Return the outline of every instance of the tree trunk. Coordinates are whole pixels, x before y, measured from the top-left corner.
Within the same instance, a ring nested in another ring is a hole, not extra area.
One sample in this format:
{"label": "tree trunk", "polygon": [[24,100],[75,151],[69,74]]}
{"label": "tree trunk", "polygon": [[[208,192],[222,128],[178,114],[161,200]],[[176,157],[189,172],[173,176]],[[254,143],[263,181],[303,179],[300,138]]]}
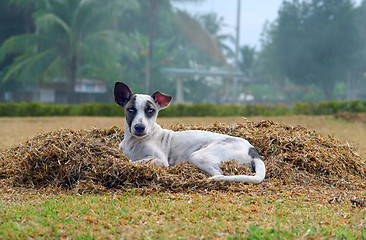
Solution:
{"label": "tree trunk", "polygon": [[146,69],[146,93],[149,94],[151,93],[151,86],[153,71],[152,73],[153,68],[154,44],[156,27],[158,18],[158,15],[161,3],[161,0],[151,0],[150,3],[150,12],[149,10],[150,18],[149,38],[148,47],[148,51]]}
{"label": "tree trunk", "polygon": [[76,70],[77,68],[76,63],[76,59],[74,56],[71,60],[69,67],[69,79],[67,89],[67,103],[70,104],[77,104],[75,91],[74,89],[76,80]]}

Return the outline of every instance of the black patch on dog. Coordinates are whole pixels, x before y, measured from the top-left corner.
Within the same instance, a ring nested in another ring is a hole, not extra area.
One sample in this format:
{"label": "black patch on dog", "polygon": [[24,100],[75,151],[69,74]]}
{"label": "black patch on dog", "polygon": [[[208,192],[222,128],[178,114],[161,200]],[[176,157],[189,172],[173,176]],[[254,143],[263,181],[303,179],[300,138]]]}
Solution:
{"label": "black patch on dog", "polygon": [[147,101],[144,109],[145,114],[147,118],[150,118],[154,116],[156,112],[156,109],[153,103],[149,101]]}
{"label": "black patch on dog", "polygon": [[[256,159],[254,158],[261,159],[263,158],[258,154],[257,150],[254,147],[250,147],[252,148],[249,148],[248,154],[252,159]],[[255,171],[255,164],[254,160],[252,160],[250,164],[250,167],[249,167],[252,172],[254,173]]]}
{"label": "black patch on dog", "polygon": [[133,95],[130,100],[126,105],[125,109],[126,121],[128,125],[128,126],[131,133],[131,126],[133,121],[136,116],[137,112],[137,110],[135,106],[136,99],[136,95]]}
{"label": "black patch on dog", "polygon": [[121,82],[116,82],[115,85],[114,90],[114,94],[115,102],[122,107],[124,107],[131,98],[133,94],[130,88],[125,84]]}
{"label": "black patch on dog", "polygon": [[249,169],[250,169],[252,173],[255,173],[255,164],[254,159],[252,162],[251,160],[251,165]]}
{"label": "black patch on dog", "polygon": [[250,147],[252,148],[249,148],[248,155],[252,158],[259,158],[260,160],[260,156],[257,151],[254,147]]}
{"label": "black patch on dog", "polygon": [[160,142],[165,145],[167,140],[168,142],[169,140],[169,134],[165,132],[161,135],[161,137]]}

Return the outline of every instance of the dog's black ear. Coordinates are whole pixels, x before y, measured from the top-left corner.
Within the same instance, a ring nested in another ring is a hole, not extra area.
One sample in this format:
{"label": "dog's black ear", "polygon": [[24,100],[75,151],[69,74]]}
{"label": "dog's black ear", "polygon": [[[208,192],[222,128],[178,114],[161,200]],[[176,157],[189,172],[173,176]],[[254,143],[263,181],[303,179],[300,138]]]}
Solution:
{"label": "dog's black ear", "polygon": [[114,98],[116,103],[121,106],[124,107],[126,104],[131,98],[133,94],[130,88],[125,84],[121,82],[116,82],[114,88]]}
{"label": "dog's black ear", "polygon": [[157,103],[160,108],[160,109],[164,109],[164,108],[168,107],[172,99],[172,96],[159,92],[161,91],[157,91],[150,96],[154,99],[155,103]]}

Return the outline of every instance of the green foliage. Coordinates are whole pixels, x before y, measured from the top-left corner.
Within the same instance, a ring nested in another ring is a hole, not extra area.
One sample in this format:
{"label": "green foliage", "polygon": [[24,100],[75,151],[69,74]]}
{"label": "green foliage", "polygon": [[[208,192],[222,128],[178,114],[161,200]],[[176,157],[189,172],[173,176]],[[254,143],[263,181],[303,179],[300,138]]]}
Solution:
{"label": "green foliage", "polygon": [[239,49],[240,53],[241,60],[239,63],[239,67],[243,73],[245,73],[247,76],[252,77],[252,74],[255,62],[256,62],[257,53],[255,47],[251,47],[247,45],[244,45]]}
{"label": "green foliage", "polygon": [[167,109],[158,114],[161,116],[170,117],[191,116],[195,116],[199,117],[208,116],[250,116],[261,115],[265,116],[274,115],[287,115],[291,113],[288,108],[284,106],[266,105],[226,105],[204,104],[187,105],[181,104],[171,106]]}
{"label": "green foliage", "polygon": [[48,104],[42,104],[37,102],[25,103],[26,102],[18,103],[0,103],[0,116],[18,117],[31,116],[121,116],[121,109],[117,105],[113,104],[105,104],[101,103],[89,104],[74,105]]}
{"label": "green foliage", "polygon": [[121,116],[121,114],[122,112],[120,107],[115,104],[99,103],[95,104],[83,104],[79,105],[79,109],[78,115],[87,116]]}
{"label": "green foliage", "polygon": [[366,112],[366,101],[355,100],[353,101],[330,101],[328,102],[324,101],[316,103],[298,103],[294,104],[293,112],[296,114],[313,115],[323,115],[334,114],[342,112]]}
{"label": "green foliage", "polygon": [[194,16],[210,35],[215,38],[216,41],[218,46],[223,50],[227,58],[234,58],[234,53],[230,46],[227,45],[227,41],[228,42],[234,43],[234,37],[230,34],[222,34],[222,29],[225,25],[225,20],[221,15],[221,17],[216,13],[214,12],[210,12],[210,13],[199,15]]}
{"label": "green foliage", "polygon": [[283,77],[288,78],[293,82],[304,86],[314,83],[322,89],[327,99],[331,99],[336,83],[345,79],[355,62],[353,56],[359,49],[358,31],[357,31],[353,4],[351,0],[329,0],[299,1],[285,1],[279,11],[279,16],[277,20],[277,24],[272,27],[273,34],[272,39],[275,50],[275,54],[279,69]]}
{"label": "green foliage", "polygon": [[[116,0],[104,2],[96,1],[68,0],[62,1],[53,0],[45,2],[39,2],[33,16],[37,29],[36,33],[18,35],[8,38],[2,45],[0,49],[0,64],[9,54],[18,54],[1,81],[11,80],[22,81],[31,83],[57,80],[68,81],[71,101],[73,96],[73,87],[77,77],[82,78],[97,78],[109,81],[116,81],[120,75],[120,68],[118,63],[119,51],[123,34],[115,29],[114,21],[124,10],[137,8],[137,3],[133,0]],[[21,5],[22,0],[13,0]]]}
{"label": "green foliage", "polygon": [[[284,105],[226,105],[204,104],[194,104],[190,105],[180,104],[173,105],[158,114],[162,117],[174,117],[193,116],[197,117],[212,116],[273,116],[298,115],[328,115],[343,112],[366,112],[366,101],[356,100],[352,101],[339,101],[300,103],[296,103],[291,107]],[[18,103],[8,102],[10,103],[0,103],[0,116],[4,117],[7,116],[13,117],[30,116],[123,116],[123,111],[117,104],[100,103],[73,105],[64,105],[42,104],[37,102],[25,103],[26,102]]]}
{"label": "green foliage", "polygon": [[[106,81],[109,87],[116,80],[128,83],[135,92],[145,92],[146,58],[153,51],[151,89],[159,89],[166,92],[174,92],[177,84],[159,71],[161,67],[200,68],[223,67],[223,61],[218,61],[213,55],[224,53],[226,59],[232,59],[234,54],[229,43],[233,41],[233,36],[224,34],[225,19],[215,13],[197,15],[193,18],[187,14],[179,24],[177,11],[171,6],[173,1],[119,0],[100,1],[96,0],[50,0],[46,1],[28,0],[0,0],[0,51],[0,98],[6,91],[21,90],[21,84],[56,80],[70,83],[68,91],[72,92],[72,82],[79,78],[91,78]],[[326,99],[353,99],[352,93],[345,91],[346,86],[360,91],[354,91],[355,97],[366,98],[362,90],[365,86],[364,75],[366,67],[366,24],[366,0],[357,5],[352,0],[321,0],[305,1],[292,0],[283,2],[277,19],[264,25],[261,41],[261,47],[256,49],[250,46],[240,46],[240,70],[252,80],[251,84],[238,84],[238,92],[253,95],[256,99],[298,101],[316,101]],[[230,95],[231,87],[221,81],[209,82],[203,78],[197,79],[185,79],[185,93],[191,96],[189,101],[193,103],[219,101],[214,97]],[[160,9],[155,17],[157,21],[154,44],[149,46],[151,7],[152,2],[160,2]],[[300,85],[316,91],[285,91],[289,86],[299,87]],[[205,51],[211,37],[219,48],[210,47]],[[69,103],[77,103],[73,100],[72,93],[68,95]],[[346,79],[355,80],[354,84],[347,85]]]}

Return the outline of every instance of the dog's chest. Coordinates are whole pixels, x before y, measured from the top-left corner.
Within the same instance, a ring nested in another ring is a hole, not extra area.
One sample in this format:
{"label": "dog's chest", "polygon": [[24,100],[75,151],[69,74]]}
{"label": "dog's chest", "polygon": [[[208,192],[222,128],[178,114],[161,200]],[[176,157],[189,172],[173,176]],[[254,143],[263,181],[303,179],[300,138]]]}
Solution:
{"label": "dog's chest", "polygon": [[160,126],[155,126],[153,133],[150,136],[140,139],[130,135],[125,135],[124,139],[120,145],[120,149],[122,149],[124,154],[129,158],[134,161],[135,160],[139,160],[149,158],[157,158],[168,159],[170,149],[170,145],[172,137],[172,130],[165,130],[160,128]]}

